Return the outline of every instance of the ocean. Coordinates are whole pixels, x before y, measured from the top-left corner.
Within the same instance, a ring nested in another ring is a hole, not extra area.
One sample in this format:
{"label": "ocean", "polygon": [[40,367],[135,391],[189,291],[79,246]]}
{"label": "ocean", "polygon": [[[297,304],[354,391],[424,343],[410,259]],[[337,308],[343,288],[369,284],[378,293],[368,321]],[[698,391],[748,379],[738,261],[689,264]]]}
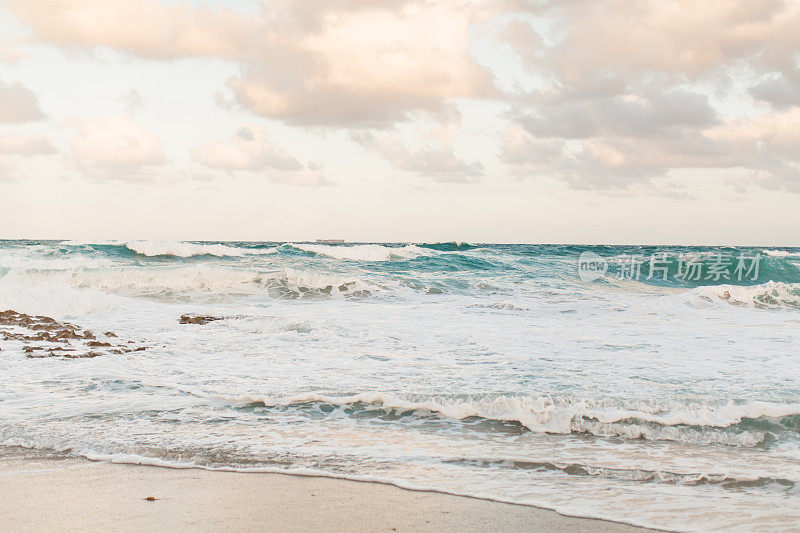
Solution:
{"label": "ocean", "polygon": [[93,459],[174,467],[326,475],[540,506],[571,515],[602,518],[665,529],[782,531],[800,528],[800,248],[641,246],[510,245],[455,243],[352,244],[224,242],[0,241],[0,445],[64,451]]}

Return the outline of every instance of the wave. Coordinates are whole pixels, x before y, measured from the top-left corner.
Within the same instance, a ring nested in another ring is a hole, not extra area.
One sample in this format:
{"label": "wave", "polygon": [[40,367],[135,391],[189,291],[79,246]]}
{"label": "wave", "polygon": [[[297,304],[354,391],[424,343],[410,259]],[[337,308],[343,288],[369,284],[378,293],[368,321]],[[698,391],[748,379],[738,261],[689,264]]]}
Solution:
{"label": "wave", "polygon": [[438,251],[447,252],[472,250],[478,248],[478,245],[466,242],[454,241],[450,241],[446,242],[424,243],[419,244],[420,247],[432,249]]}
{"label": "wave", "polygon": [[339,260],[360,261],[383,261],[408,259],[432,253],[414,245],[408,245],[396,247],[374,244],[346,245],[335,245],[292,243],[287,243],[285,246],[306,252]]}
{"label": "wave", "polygon": [[34,255],[8,250],[4,250],[0,252],[0,269],[20,269],[43,270],[61,270],[81,268],[107,268],[114,267],[115,263],[109,259],[100,257],[74,256],[40,255]]}
{"label": "wave", "polygon": [[275,252],[275,248],[261,249],[249,249],[237,248],[220,244],[196,244],[184,242],[158,241],[133,241],[125,243],[126,247],[135,253],[149,257],[164,256],[171,256],[184,258],[188,257],[209,255],[220,257],[241,257],[252,254],[270,254]]}
{"label": "wave", "polygon": [[457,459],[444,462],[461,466],[491,467],[520,470],[545,471],[558,471],[565,474],[575,476],[594,476],[631,482],[697,485],[714,485],[726,489],[738,490],[744,488],[775,486],[779,490],[788,491],[795,487],[796,482],[787,478],[765,477],[734,477],[723,474],[695,473],[686,473],[636,468],[612,468],[580,463],[557,463],[546,461],[531,461],[508,459],[493,460],[477,459]]}
{"label": "wave", "polygon": [[522,305],[513,301],[508,300],[504,300],[496,303],[486,304],[471,304],[470,307],[475,308],[482,308],[499,310],[514,311],[526,311],[530,309]]}
{"label": "wave", "polygon": [[126,241],[114,240],[68,240],[64,241],[60,241],[58,244],[62,246],[80,247],[81,246],[117,246],[124,245]]}
{"label": "wave", "polygon": [[163,267],[159,268],[121,267],[110,269],[81,269],[46,272],[28,271],[22,270],[9,272],[3,279],[4,283],[22,285],[54,284],[79,289],[97,289],[107,292],[117,292],[147,295],[176,293],[193,291],[210,292],[222,292],[252,284],[259,285],[263,283],[264,274],[254,271],[198,265],[183,267]]}
{"label": "wave", "polygon": [[112,246],[123,247],[136,254],[149,257],[169,256],[183,258],[202,256],[231,257],[243,257],[247,255],[263,255],[276,253],[276,248],[243,248],[220,244],[210,244],[206,243],[200,244],[181,241],[164,241],[148,240],[130,241],[108,240],[96,240],[94,241],[63,241],[58,244],[62,246],[78,247],[87,246]]}
{"label": "wave", "polygon": [[427,418],[432,415],[466,423],[474,427],[494,431],[518,433],[527,431],[552,434],[589,434],[597,436],[658,441],[674,441],[692,444],[712,444],[753,447],[774,440],[776,435],[796,435],[800,404],[784,404],[765,402],[754,402],[740,405],[732,404],[712,406],[675,404],[664,406],[641,403],[629,406],[615,404],[608,401],[578,401],[568,398],[549,398],[502,397],[472,401],[432,400],[416,401],[379,393],[367,393],[341,397],[312,394],[288,398],[272,398],[256,396],[222,397],[186,392],[243,408],[257,407],[316,410],[326,413],[338,410],[362,419],[367,415],[394,420],[406,416]]}
{"label": "wave", "polygon": [[57,286],[78,289],[91,289],[131,296],[163,296],[179,294],[267,294],[273,297],[294,299],[315,296],[363,296],[380,291],[382,287],[357,278],[287,268],[272,272],[201,265],[154,267],[119,267],[111,269],[83,269],[46,271],[26,270],[12,270],[0,279],[5,286],[19,288]]}
{"label": "wave", "polygon": [[766,249],[762,250],[763,254],[774,257],[796,257],[800,258],[800,250],[787,251],[789,250],[779,250],[777,249],[773,250]]}
{"label": "wave", "polygon": [[272,290],[274,296],[291,299],[300,298],[333,296],[356,297],[368,296],[375,292],[382,291],[383,287],[357,278],[333,275],[324,273],[285,268],[276,276],[270,278],[267,287]]}
{"label": "wave", "polygon": [[789,310],[793,309],[800,310],[800,283],[784,283],[771,281],[760,285],[750,286],[722,285],[704,287],[696,290],[700,297],[709,301],[723,301],[733,305],[751,307],[762,309]]}
{"label": "wave", "polygon": [[795,260],[800,257],[778,250],[773,254],[760,253],[755,251],[706,250],[702,251],[672,251],[660,256],[640,252],[633,253],[627,252],[604,257],[609,269],[603,278],[607,283],[617,279],[634,279],[643,286],[695,288],[723,284],[749,286],[771,282],[800,283],[800,264]]}

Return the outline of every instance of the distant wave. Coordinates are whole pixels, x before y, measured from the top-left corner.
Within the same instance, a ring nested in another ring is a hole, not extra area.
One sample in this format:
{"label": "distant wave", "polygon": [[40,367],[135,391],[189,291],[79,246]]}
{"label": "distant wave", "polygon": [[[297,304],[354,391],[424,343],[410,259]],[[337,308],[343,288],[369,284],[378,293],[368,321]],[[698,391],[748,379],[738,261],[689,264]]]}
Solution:
{"label": "distant wave", "polygon": [[456,241],[451,241],[447,242],[436,242],[420,243],[419,246],[439,251],[464,251],[478,248],[478,246],[472,243]]}
{"label": "distant wave", "polygon": [[100,257],[90,257],[78,255],[69,256],[47,255],[35,255],[23,250],[0,250],[0,268],[40,270],[60,270],[82,268],[105,268],[114,267],[115,263],[111,259]]}
{"label": "distant wave", "polygon": [[260,249],[251,249],[237,248],[220,244],[195,244],[183,242],[161,241],[134,241],[125,243],[125,246],[136,253],[150,257],[163,256],[187,257],[209,255],[221,257],[241,257],[251,254],[268,254],[276,252],[274,248]]}
{"label": "distant wave", "polygon": [[126,243],[124,241],[114,240],[68,240],[66,241],[61,241],[59,244],[63,246],[116,246],[123,245]]}
{"label": "distant wave", "polygon": [[148,240],[132,241],[109,241],[66,241],[59,243],[64,246],[122,246],[137,254],[149,257],[170,256],[184,258],[197,256],[242,257],[246,255],[262,255],[276,253],[276,248],[242,248],[219,244],[197,244],[180,241],[152,241]]}
{"label": "distant wave", "polygon": [[409,245],[394,247],[376,244],[345,245],[335,246],[319,244],[287,243],[286,246],[318,255],[341,260],[362,261],[385,261],[412,258],[432,253],[414,245]]}

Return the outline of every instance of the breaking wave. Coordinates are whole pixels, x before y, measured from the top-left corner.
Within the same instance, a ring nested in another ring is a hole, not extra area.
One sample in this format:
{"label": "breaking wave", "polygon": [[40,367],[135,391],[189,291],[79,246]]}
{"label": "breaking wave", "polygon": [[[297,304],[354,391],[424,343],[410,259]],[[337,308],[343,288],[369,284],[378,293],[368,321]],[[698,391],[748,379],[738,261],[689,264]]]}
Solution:
{"label": "breaking wave", "polygon": [[687,443],[753,447],[775,439],[776,434],[797,433],[800,414],[800,404],[787,404],[756,402],[740,405],[690,405],[674,404],[666,406],[641,403],[627,406],[605,401],[577,401],[570,398],[549,398],[502,397],[472,401],[432,400],[416,401],[379,393],[366,393],[344,397],[336,397],[313,394],[289,398],[273,398],[254,396],[226,397],[212,396],[215,400],[246,408],[257,406],[270,408],[311,410],[326,413],[339,412],[362,419],[369,417],[397,420],[406,417],[439,417],[494,431],[560,434],[588,434],[600,437],[672,441]]}
{"label": "breaking wave", "polygon": [[786,310],[795,309],[800,310],[800,283],[784,283],[771,281],[764,284],[752,286],[720,285],[716,286],[709,286],[696,290],[701,298],[711,301],[723,301],[733,305],[751,307],[762,309],[782,309]]}
{"label": "breaking wave", "polygon": [[120,267],[112,269],[34,270],[12,270],[0,279],[5,286],[33,287],[43,284],[69,287],[75,289],[92,289],[132,296],[165,296],[179,294],[265,294],[280,298],[296,298],[316,296],[363,296],[381,290],[379,286],[353,277],[332,275],[289,268],[271,272],[202,265],[146,268],[140,267]]}
{"label": "breaking wave", "polygon": [[302,251],[339,260],[360,261],[383,261],[408,259],[432,253],[414,245],[408,245],[395,247],[377,244],[339,245],[290,243],[283,245]]}
{"label": "breaking wave", "polygon": [[766,255],[774,257],[796,257],[800,258],[800,250],[777,250],[779,249],[771,250],[765,249],[761,251]]}

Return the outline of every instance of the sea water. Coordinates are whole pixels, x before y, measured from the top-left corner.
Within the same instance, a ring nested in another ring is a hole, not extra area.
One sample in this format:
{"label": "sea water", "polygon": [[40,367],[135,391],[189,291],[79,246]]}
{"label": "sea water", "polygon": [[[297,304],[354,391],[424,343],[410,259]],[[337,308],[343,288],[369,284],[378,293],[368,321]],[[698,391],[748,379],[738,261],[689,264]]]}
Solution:
{"label": "sea water", "polygon": [[[422,244],[377,244],[0,241],[0,309],[50,317],[145,346],[146,350],[88,358],[29,357],[19,339],[0,340],[0,444],[60,450],[99,460],[228,470],[309,473],[376,481],[546,507],[565,513],[678,530],[715,529],[779,531],[800,527],[800,249],[544,245]],[[682,276],[678,257],[693,253],[708,268],[715,256],[759,258],[758,271],[719,279]],[[579,257],[588,251],[608,262],[642,256],[642,273],[611,269],[593,280],[579,274]],[[647,260],[656,253],[675,258],[661,276]],[[216,318],[202,324],[180,323],[186,314]]]}

